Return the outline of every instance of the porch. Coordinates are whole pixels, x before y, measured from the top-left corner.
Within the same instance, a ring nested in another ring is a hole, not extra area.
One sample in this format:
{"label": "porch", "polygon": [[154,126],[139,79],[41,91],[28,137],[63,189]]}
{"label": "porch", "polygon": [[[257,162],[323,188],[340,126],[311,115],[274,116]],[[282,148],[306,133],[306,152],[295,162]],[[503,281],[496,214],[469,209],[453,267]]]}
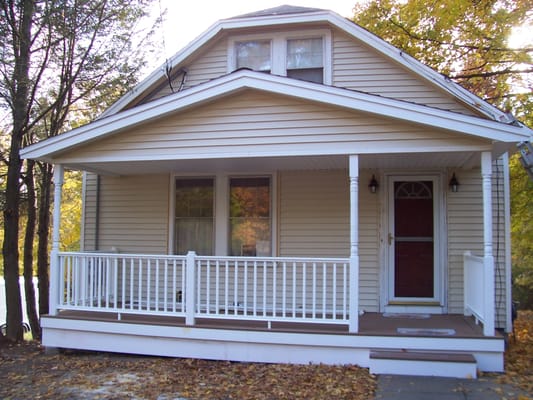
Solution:
{"label": "porch", "polygon": [[[461,369],[457,361],[453,361],[453,376],[475,376],[476,368],[486,371],[503,371],[504,339],[500,336],[485,336],[476,311],[476,318],[466,315],[405,314],[349,312],[358,308],[358,299],[351,295],[358,283],[357,275],[350,274],[350,260],[339,258],[212,257],[198,256],[191,252],[186,256],[163,256],[104,253],[59,253],[58,278],[51,285],[54,312],[42,318],[43,344],[47,346],[153,355],[262,362],[357,364],[378,372],[382,357],[430,358],[414,369],[427,373],[447,376],[450,366],[443,373],[437,365],[441,360],[471,358],[466,369]],[[479,282],[476,272],[482,272],[482,259],[466,254],[465,269]],[[470,285],[475,292],[465,298],[479,305],[465,306],[466,314],[483,305],[483,292],[475,291],[476,285]],[[404,360],[399,372],[406,373]]]}

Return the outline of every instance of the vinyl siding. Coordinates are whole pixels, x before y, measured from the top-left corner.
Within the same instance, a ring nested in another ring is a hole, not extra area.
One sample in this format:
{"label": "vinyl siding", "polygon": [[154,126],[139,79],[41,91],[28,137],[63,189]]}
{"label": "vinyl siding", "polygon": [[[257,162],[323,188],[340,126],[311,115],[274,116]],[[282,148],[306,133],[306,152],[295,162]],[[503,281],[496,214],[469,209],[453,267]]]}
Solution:
{"label": "vinyl siding", "polygon": [[269,95],[251,90],[186,112],[178,113],[89,144],[63,156],[60,162],[142,160],[234,157],[255,155],[260,156],[283,155],[330,154],[344,154],[351,149],[355,152],[411,152],[421,149],[428,151],[473,150],[484,144],[483,140],[471,137],[449,133],[384,118],[278,95]]}
{"label": "vinyl siding", "polygon": [[83,177],[84,181],[83,213],[82,236],[83,237],[82,250],[85,251],[92,251],[96,250],[96,238],[97,232],[96,228],[97,196],[97,175],[95,174],[86,172]]}
{"label": "vinyl siding", "polygon": [[[280,174],[279,227],[279,251],[281,256],[349,257],[350,241],[349,182],[346,169],[333,171],[285,171]],[[361,190],[359,198],[360,222],[359,226],[360,284],[360,308],[366,311],[377,312],[379,308],[378,230],[379,211],[377,203],[368,190]],[[365,182],[370,179],[369,173],[362,171],[359,182]]]}
{"label": "vinyl siding", "polygon": [[[449,264],[448,277],[449,281],[448,300],[449,313],[463,313],[464,308],[463,303],[464,288],[463,281],[463,262],[462,257],[465,251],[471,251],[474,255],[483,256],[483,202],[481,188],[482,183],[480,169],[455,171],[460,181],[459,191],[455,193],[448,193],[448,256]],[[496,287],[495,304],[497,312],[496,319],[496,327],[505,328],[506,301],[505,268],[505,226],[504,217],[503,170],[500,159],[493,164],[493,194],[492,198],[493,206],[493,253],[495,260],[495,279]]]}
{"label": "vinyl siding", "polygon": [[444,92],[439,90],[392,61],[377,53],[362,43],[339,31],[335,31],[333,37],[333,85],[346,88],[426,105],[471,115],[475,113]]}
{"label": "vinyl siding", "polygon": [[[213,79],[223,76],[227,73],[227,39],[219,39],[207,48],[202,50],[190,63],[184,62],[183,68],[187,71],[181,90],[185,90]],[[140,103],[140,105],[171,94],[180,90],[183,78],[182,74],[177,74],[172,83],[172,87],[165,81],[156,92]]]}
{"label": "vinyl siding", "polygon": [[[86,211],[85,234],[85,250],[109,251],[114,248],[123,253],[167,254],[168,220],[169,179],[167,175],[146,176],[137,176],[117,177],[101,176],[99,215],[100,226],[99,228],[98,249],[96,245],[95,231],[96,199],[96,184],[91,184],[92,189],[87,191],[86,202],[86,209],[95,210],[90,213]],[[95,176],[91,175],[91,182],[96,180]]]}

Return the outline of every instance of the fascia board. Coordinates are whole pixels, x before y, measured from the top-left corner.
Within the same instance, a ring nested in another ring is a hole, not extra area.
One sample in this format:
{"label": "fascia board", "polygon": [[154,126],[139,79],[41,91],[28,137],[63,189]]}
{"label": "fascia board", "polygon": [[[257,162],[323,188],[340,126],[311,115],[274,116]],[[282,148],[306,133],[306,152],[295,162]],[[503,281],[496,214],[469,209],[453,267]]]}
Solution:
{"label": "fascia board", "polygon": [[39,159],[75,146],[130,127],[203,102],[247,88],[313,101],[409,122],[415,123],[502,142],[519,142],[528,139],[533,131],[523,126],[510,125],[415,104],[354,91],[250,71],[243,70],[197,86],[186,91],[177,93],[91,123],[64,134],[38,143],[21,150],[21,157]]}

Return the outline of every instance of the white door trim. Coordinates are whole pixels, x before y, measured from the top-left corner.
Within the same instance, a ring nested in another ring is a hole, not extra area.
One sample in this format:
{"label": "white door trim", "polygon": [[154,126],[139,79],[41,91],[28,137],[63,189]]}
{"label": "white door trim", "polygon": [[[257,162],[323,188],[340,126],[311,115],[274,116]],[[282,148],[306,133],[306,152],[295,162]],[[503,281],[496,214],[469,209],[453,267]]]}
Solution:
{"label": "white door trim", "polygon": [[[447,253],[446,204],[445,200],[446,190],[445,171],[428,171],[422,174],[400,171],[384,172],[383,179],[384,183],[383,188],[382,228],[381,235],[382,280],[381,299],[380,303],[382,312],[419,313],[443,313],[447,312],[446,294],[447,290]],[[434,297],[430,299],[410,298],[394,298],[394,244],[389,245],[389,232],[394,232],[394,181],[422,181],[433,181],[434,215]]]}

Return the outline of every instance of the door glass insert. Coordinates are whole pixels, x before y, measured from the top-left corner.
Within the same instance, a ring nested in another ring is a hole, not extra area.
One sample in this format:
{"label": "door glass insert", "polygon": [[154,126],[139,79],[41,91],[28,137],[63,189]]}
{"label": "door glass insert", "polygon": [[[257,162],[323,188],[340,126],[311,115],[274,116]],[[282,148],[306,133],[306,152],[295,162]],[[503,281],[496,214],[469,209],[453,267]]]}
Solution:
{"label": "door glass insert", "polygon": [[271,256],[271,209],[270,178],[266,177],[252,177],[250,178],[234,178],[230,179],[230,245],[229,253],[233,256]]}
{"label": "door glass insert", "polygon": [[394,296],[398,298],[434,298],[434,234],[433,201],[433,181],[395,181],[394,187]]}
{"label": "door glass insert", "polygon": [[189,251],[194,251],[200,255],[213,255],[214,235],[214,178],[200,178],[196,179],[176,179],[175,220],[175,253],[181,255],[185,254]]}

